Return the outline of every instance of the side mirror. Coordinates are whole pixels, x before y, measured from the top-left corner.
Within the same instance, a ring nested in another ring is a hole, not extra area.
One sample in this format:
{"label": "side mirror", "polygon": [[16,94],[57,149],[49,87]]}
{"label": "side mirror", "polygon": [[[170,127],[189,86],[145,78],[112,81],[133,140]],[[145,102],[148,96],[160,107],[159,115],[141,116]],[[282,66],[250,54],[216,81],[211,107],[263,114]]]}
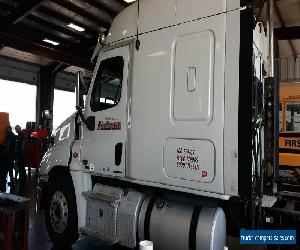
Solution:
{"label": "side mirror", "polygon": [[[76,102],[77,116],[78,114],[82,121],[85,125],[86,125],[88,129],[92,131],[95,130],[95,117],[93,116],[86,118],[83,113],[84,105],[84,97],[83,99],[84,93],[88,92],[87,91],[87,88],[83,80],[82,72],[78,72],[77,75],[77,83],[75,88],[76,96]],[[76,136],[77,138],[79,137],[77,136]]]}
{"label": "side mirror", "polygon": [[91,131],[94,131],[95,129],[95,116],[91,116],[86,119],[86,124],[87,128]]}
{"label": "side mirror", "polygon": [[80,109],[82,110],[84,107],[84,98],[83,98],[85,90],[84,92],[84,90],[85,84],[84,86],[83,76],[82,72],[78,72],[77,75],[77,83],[75,87],[76,101],[76,108],[77,110]]}

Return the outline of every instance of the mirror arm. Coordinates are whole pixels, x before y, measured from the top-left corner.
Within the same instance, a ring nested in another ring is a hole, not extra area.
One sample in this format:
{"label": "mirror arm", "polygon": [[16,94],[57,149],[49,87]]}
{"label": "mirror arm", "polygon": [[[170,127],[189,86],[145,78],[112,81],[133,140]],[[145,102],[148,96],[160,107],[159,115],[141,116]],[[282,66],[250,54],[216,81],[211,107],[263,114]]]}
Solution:
{"label": "mirror arm", "polygon": [[77,74],[77,84],[75,88],[76,96],[76,108],[77,112],[76,116],[78,117],[79,116],[84,124],[85,124],[90,131],[94,131],[95,129],[95,116],[85,117],[82,111],[83,109],[82,105],[83,99],[81,98],[80,87],[82,82],[83,84],[83,79],[82,74],[83,73],[79,72]]}
{"label": "mirror arm", "polygon": [[[82,112],[82,108],[80,106],[76,106],[77,112],[82,121],[87,127],[90,131],[94,131],[95,129],[95,119],[91,119],[91,121],[89,118],[85,118],[84,114]],[[90,117],[93,118],[95,117]]]}
{"label": "mirror arm", "polygon": [[87,127],[90,131],[89,125],[86,118],[85,117],[82,112],[82,108],[80,106],[76,106],[77,112],[82,121]]}

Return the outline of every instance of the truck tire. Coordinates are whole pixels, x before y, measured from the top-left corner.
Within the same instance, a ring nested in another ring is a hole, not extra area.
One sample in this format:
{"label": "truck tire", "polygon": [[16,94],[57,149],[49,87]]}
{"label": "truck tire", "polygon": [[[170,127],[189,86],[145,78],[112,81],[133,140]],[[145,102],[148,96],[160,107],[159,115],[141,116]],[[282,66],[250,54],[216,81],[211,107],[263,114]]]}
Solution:
{"label": "truck tire", "polygon": [[70,246],[79,238],[78,231],[78,220],[76,200],[75,192],[71,176],[67,173],[63,172],[64,173],[59,172],[59,173],[49,177],[48,190],[46,201],[45,218],[48,233],[50,238],[53,242],[55,246],[59,246],[62,247],[66,246]]}

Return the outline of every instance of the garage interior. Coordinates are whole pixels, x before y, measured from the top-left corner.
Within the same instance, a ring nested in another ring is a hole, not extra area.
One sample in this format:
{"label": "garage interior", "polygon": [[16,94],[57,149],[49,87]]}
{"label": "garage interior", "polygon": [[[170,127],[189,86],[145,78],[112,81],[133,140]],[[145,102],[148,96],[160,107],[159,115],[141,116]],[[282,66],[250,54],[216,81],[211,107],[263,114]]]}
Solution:
{"label": "garage interior", "polygon": [[[55,98],[55,91],[61,91],[69,93],[74,100],[74,112],[76,111],[75,104],[75,89],[77,81],[77,72],[83,72],[83,81],[89,84],[92,78],[97,59],[94,54],[97,43],[102,39],[103,34],[107,35],[114,18],[121,12],[135,1],[113,0],[0,0],[0,97],[4,90],[2,81],[21,83],[36,87],[36,102],[35,118],[27,121],[27,125],[22,125],[22,129],[35,131],[40,136],[32,150],[38,150],[39,158],[34,160],[29,159],[31,166],[26,166],[26,179],[17,178],[13,181],[8,177],[2,192],[30,198],[29,209],[28,242],[28,249],[33,250],[60,249],[52,244],[49,238],[44,220],[44,212],[37,203],[37,190],[39,171],[39,164],[49,142],[50,135],[63,120],[55,122],[53,117],[60,116],[55,112],[61,112],[64,108],[63,100],[59,103],[63,107],[54,108]],[[300,0],[274,0],[274,35],[279,54],[275,56],[275,62],[280,72],[280,87],[284,85],[295,86],[300,83]],[[287,120],[287,125],[282,116],[283,105],[278,110],[278,133],[287,131],[292,132],[300,132],[297,128],[297,123],[300,123],[300,98],[299,103],[284,115]],[[121,246],[112,246],[91,237],[83,236],[68,249],[129,249]],[[282,182],[281,187],[283,191],[292,193],[299,206],[300,190],[300,167],[296,169],[296,176],[287,169],[283,170],[292,182]],[[267,1],[261,0],[252,0],[250,6],[254,6],[255,18],[254,22],[267,23]],[[227,243],[228,249],[254,249],[249,246],[240,246],[238,237],[228,236]],[[13,95],[8,98],[18,106],[18,112],[26,113],[22,106],[21,100],[17,100]],[[300,211],[298,206],[292,216],[295,223],[299,220]],[[7,112],[8,107],[2,104],[0,112]],[[258,246],[255,249],[270,249],[265,246]],[[293,123],[293,129],[288,130],[289,123]],[[298,249],[300,245],[289,248],[290,249]],[[274,229],[279,229],[281,225],[276,225]],[[282,246],[274,249],[286,249]],[[11,124],[12,128],[19,123]],[[28,99],[24,96],[24,102]],[[28,154],[34,154],[31,150]]]}

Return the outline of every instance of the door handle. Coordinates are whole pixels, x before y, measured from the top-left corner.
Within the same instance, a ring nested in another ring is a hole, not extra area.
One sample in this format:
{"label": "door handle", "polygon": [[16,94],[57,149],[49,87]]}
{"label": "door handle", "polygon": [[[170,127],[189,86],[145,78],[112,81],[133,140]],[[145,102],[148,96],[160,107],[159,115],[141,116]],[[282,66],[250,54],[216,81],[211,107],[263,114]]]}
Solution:
{"label": "door handle", "polygon": [[118,166],[121,164],[122,154],[123,143],[117,143],[115,146],[115,165]]}
{"label": "door handle", "polygon": [[129,129],[131,126],[131,98],[129,98],[127,105],[127,111],[126,109],[127,117],[127,125]]}
{"label": "door handle", "polygon": [[188,68],[187,77],[187,91],[190,92],[194,92],[196,88],[196,68],[194,67],[190,67]]}

